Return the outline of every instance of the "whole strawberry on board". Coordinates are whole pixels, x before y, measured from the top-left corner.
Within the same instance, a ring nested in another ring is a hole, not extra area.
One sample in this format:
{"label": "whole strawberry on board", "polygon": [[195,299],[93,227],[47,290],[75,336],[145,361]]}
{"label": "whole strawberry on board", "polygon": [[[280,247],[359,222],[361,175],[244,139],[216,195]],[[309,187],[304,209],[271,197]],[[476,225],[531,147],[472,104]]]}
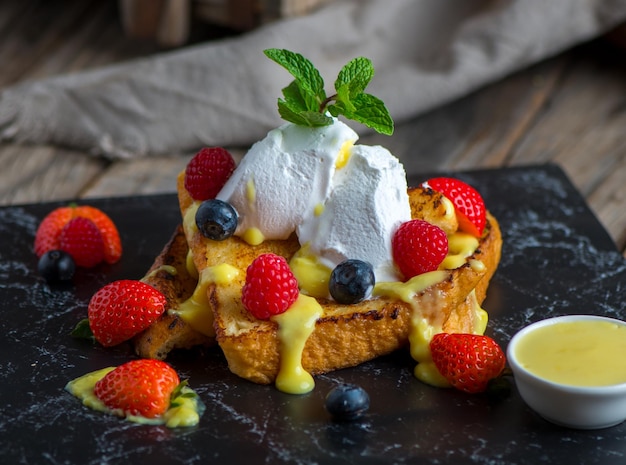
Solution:
{"label": "whole strawberry on board", "polygon": [[92,267],[102,262],[113,264],[121,258],[122,252],[122,245],[117,227],[108,215],[98,208],[87,205],[71,205],[54,209],[42,220],[35,234],[34,247],[35,254],[39,257],[52,250],[61,250],[70,254],[77,266],[88,268]]}
{"label": "whole strawberry on board", "polygon": [[483,198],[477,190],[468,184],[456,178],[442,177],[428,179],[423,185],[443,194],[446,197],[454,204],[460,230],[477,237],[481,237],[483,233],[486,222],[486,210]]}
{"label": "whole strawberry on board", "polygon": [[487,388],[490,381],[500,376],[506,366],[506,357],[497,342],[488,336],[472,334],[439,333],[432,337],[430,345],[433,362],[443,377],[455,388],[470,393],[484,392]]}
{"label": "whole strawberry on board", "polygon": [[120,410],[126,414],[143,416],[147,418],[154,418],[164,413],[169,406],[170,396],[180,381],[177,373],[171,366],[162,361],[147,359],[142,359],[125,363],[111,371],[94,385],[94,394],[111,410]]}
{"label": "whole strawberry on board", "polygon": [[108,284],[97,291],[91,298],[88,308],[88,319],[81,321],[74,330],[72,335],[78,338],[86,338],[93,337],[104,347],[114,346],[130,339],[145,330],[165,312],[167,304],[167,300],[164,294],[144,282],[135,280],[119,280]]}
{"label": "whole strawberry on board", "polygon": [[[171,427],[196,425],[204,410],[204,406],[195,392],[187,386],[187,381],[181,382],[177,373],[170,365],[163,361],[148,359],[141,359],[127,362],[117,367],[111,367],[87,374],[69,382],[66,386],[66,390],[82,400],[92,408],[123,417],[141,423],[162,424]],[[98,401],[86,402],[92,393]]]}

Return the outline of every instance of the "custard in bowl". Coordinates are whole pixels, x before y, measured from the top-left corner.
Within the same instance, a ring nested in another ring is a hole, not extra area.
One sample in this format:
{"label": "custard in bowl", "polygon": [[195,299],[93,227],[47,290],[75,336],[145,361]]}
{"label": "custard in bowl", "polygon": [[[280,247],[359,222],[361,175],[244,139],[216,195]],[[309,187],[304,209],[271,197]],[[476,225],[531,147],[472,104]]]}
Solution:
{"label": "custard in bowl", "polygon": [[610,318],[587,315],[569,315],[542,320],[525,327],[512,338],[507,350],[507,357],[521,396],[530,407],[547,420],[558,425],[580,429],[596,429],[609,427],[620,423],[626,419],[626,322]]}

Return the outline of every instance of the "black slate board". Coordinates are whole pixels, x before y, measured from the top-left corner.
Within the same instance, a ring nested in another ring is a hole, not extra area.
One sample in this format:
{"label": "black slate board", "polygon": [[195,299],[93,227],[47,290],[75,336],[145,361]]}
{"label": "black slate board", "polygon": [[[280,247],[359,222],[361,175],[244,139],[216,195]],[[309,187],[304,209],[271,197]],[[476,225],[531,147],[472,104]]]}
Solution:
{"label": "black slate board", "polygon": [[[37,224],[56,204],[15,206],[0,209],[0,462],[16,464],[213,463],[332,463],[543,464],[576,463],[610,465],[626,462],[626,424],[599,431],[578,431],[552,426],[526,407],[513,387],[510,397],[500,401],[426,386],[412,377],[413,362],[403,351],[357,367],[318,377],[315,391],[305,396],[284,395],[271,386],[258,386],[231,375],[218,349],[176,355],[171,362],[197,391],[208,407],[199,427],[180,430],[138,425],[91,411],[62,389],[67,381],[95,369],[124,362],[133,356],[127,346],[106,350],[67,336],[77,321],[85,316],[88,299],[100,286],[119,278],[140,279],[169,237],[179,220],[176,197],[168,195],[89,201],[107,211],[119,227],[126,253],[119,264],[80,272],[72,286],[51,289],[37,275],[32,243]],[[625,319],[626,261],[559,167],[545,165],[502,170],[455,173],[481,190],[489,208],[499,218],[504,234],[503,258],[484,305],[491,315],[488,332],[506,348],[509,338],[524,325],[547,317],[571,313],[592,313]],[[324,395],[339,381],[358,383],[369,392],[372,402],[368,416],[359,423],[333,423],[323,408]],[[412,178],[414,184],[424,179]]]}

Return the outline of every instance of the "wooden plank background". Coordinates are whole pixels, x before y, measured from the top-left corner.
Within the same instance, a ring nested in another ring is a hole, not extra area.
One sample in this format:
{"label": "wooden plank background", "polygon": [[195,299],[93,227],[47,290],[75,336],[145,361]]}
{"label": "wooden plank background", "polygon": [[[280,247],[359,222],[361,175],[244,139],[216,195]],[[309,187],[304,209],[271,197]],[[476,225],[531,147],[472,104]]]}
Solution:
{"label": "wooden plank background", "polygon": [[[409,173],[449,169],[468,169],[524,165],[551,162],[562,166],[626,257],[626,52],[603,37],[552,58],[399,126],[392,137],[373,135],[360,139],[364,143],[382,143],[402,160]],[[52,0],[4,0],[0,5],[0,89],[23,81],[98,67],[160,52],[159,46],[152,42],[127,38],[123,33],[116,1]],[[175,174],[182,169],[191,155],[113,162],[63,147],[22,145],[3,142],[0,146],[0,206],[63,199],[175,192]],[[192,25],[191,42],[196,43],[232,32],[203,23]],[[233,147],[234,153],[239,157],[247,147]]]}

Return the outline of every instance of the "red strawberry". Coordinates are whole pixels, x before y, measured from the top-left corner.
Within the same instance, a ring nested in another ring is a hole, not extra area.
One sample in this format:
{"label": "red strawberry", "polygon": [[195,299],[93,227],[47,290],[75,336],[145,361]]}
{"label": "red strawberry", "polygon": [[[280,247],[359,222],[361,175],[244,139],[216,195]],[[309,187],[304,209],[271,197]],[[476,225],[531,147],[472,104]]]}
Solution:
{"label": "red strawberry", "polygon": [[164,414],[170,406],[170,396],[180,383],[179,377],[174,369],[165,362],[151,359],[141,359],[128,362],[112,370],[94,385],[94,393],[109,409],[120,410],[126,415],[134,415],[149,418],[155,418]]}
{"label": "red strawberry", "polygon": [[130,280],[121,280],[107,284],[93,295],[88,306],[88,313],[89,325],[96,340],[106,347],[117,345],[135,336],[147,328],[162,315],[167,304],[166,298],[162,293],[151,286],[140,281]]}
{"label": "red strawberry", "polygon": [[407,280],[417,275],[436,270],[448,253],[448,240],[444,230],[424,220],[415,219],[404,223],[397,230],[392,238],[392,255],[397,267]]}
{"label": "red strawberry", "polygon": [[60,248],[59,237],[60,233],[63,228],[74,216],[74,209],[71,207],[59,207],[48,214],[41,222],[37,230],[34,243],[34,249],[37,256],[40,257],[45,253],[51,250],[57,250]]}
{"label": "red strawberry", "polygon": [[502,372],[506,363],[506,358],[501,348],[492,338],[483,335],[438,333],[431,339],[430,346],[433,361],[438,370],[450,383],[454,388],[470,393],[476,393],[485,391],[490,380],[498,377]]}
{"label": "red strawberry", "polygon": [[482,236],[486,221],[486,210],[483,198],[478,191],[466,183],[458,179],[443,177],[429,179],[423,184],[427,186],[447,197],[455,206],[459,223],[459,228],[463,231],[478,237]]}
{"label": "red strawberry", "polygon": [[220,147],[211,147],[200,150],[189,162],[186,167],[184,181],[185,188],[194,200],[205,200],[215,198],[231,175],[235,168],[235,163],[233,158],[229,152]]}
{"label": "red strawberry", "polygon": [[242,303],[251,314],[260,319],[267,319],[274,315],[285,312],[298,297],[298,284],[287,262],[283,257],[268,252],[256,258],[247,269],[246,280],[242,292]]}
{"label": "red strawberry", "polygon": [[90,265],[79,265],[82,266],[93,266],[99,263],[103,260],[109,263],[115,263],[121,257],[122,251],[121,243],[118,231],[112,220],[103,212],[95,207],[87,206],[69,206],[58,208],[49,213],[40,224],[37,230],[34,243],[34,250],[38,257],[51,250],[56,250],[62,248],[60,243],[61,233],[64,228],[72,219],[80,217],[90,219],[101,234],[102,248],[102,253],[96,253],[101,257],[99,261],[95,263],[95,259],[89,260],[94,262]]}
{"label": "red strawberry", "polygon": [[104,244],[102,236],[96,225],[91,220],[81,217],[75,217],[68,222],[63,228],[59,236],[59,248],[72,256],[76,265],[87,268],[93,267],[104,260]]}

